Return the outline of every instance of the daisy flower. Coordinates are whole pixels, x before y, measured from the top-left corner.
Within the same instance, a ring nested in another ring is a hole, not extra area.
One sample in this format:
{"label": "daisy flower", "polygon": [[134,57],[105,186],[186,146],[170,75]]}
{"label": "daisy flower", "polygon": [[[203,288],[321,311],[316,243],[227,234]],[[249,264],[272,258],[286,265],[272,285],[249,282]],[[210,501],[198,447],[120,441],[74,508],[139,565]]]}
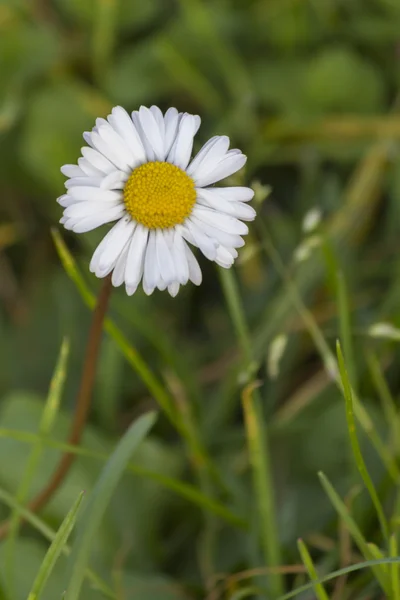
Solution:
{"label": "daisy flower", "polygon": [[254,192],[248,187],[211,187],[216,183],[240,170],[246,162],[246,156],[236,149],[228,150],[230,141],[227,136],[215,136],[206,143],[191,161],[194,136],[200,127],[200,117],[171,108],[163,115],[158,107],[142,107],[130,116],[122,107],[116,106],[106,119],[98,118],[92,131],[82,134],[88,146],[83,147],[77,165],[65,165],[60,169],[67,178],[66,191],[57,201],[65,209],[60,221],[66,229],[79,233],[87,232],[105,224],[117,221],[105,236],[94,252],[89,268],[99,279],[112,273],[112,284],[118,286],[124,284],[129,295],[134,293],[141,281],[146,294],[151,294],[155,288],[168,291],[173,296],[190,280],[198,286],[201,282],[202,276],[199,264],[188,244],[195,246],[210,260],[225,268],[231,267],[238,254],[236,249],[244,245],[243,235],[248,233],[247,225],[242,221],[252,221],[256,215],[254,209],[246,203],[253,198]]}

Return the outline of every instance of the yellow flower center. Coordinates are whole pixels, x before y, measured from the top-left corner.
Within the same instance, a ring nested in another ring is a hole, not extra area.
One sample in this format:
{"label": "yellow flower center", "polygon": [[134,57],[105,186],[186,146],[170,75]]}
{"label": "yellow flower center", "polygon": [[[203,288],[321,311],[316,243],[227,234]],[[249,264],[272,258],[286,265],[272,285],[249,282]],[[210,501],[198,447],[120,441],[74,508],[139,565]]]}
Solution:
{"label": "yellow flower center", "polygon": [[168,228],[184,222],[191,212],[196,200],[196,192],[194,182],[185,172],[175,165],[165,162],[148,162],[134,169],[125,185],[123,193],[125,206],[130,215],[137,221],[150,229],[161,228]]}

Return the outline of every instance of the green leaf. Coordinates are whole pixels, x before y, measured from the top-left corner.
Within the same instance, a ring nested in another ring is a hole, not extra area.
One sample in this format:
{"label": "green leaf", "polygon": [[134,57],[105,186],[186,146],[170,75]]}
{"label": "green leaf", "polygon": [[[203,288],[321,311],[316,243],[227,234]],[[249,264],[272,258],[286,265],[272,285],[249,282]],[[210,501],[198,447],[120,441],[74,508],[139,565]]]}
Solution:
{"label": "green leaf", "polygon": [[145,437],[154,423],[156,417],[155,413],[150,413],[141,417],[131,425],[129,429],[120,441],[104,468],[100,477],[90,496],[77,528],[77,536],[74,542],[69,562],[65,600],[78,600],[85,574],[85,570],[89,562],[93,543],[97,532],[113,493],[133,453]]}
{"label": "green leaf", "polygon": [[84,495],[83,491],[79,496],[64,520],[47,552],[28,596],[28,600],[39,600],[56,563],[67,542],[70,535],[75,524],[78,513]]}

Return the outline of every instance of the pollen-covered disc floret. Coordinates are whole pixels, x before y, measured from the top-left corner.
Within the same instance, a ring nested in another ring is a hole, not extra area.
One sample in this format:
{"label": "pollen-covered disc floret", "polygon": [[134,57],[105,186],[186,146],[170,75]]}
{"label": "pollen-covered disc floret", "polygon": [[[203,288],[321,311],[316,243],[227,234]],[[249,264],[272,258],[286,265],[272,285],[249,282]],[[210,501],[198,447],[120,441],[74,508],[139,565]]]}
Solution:
{"label": "pollen-covered disc floret", "polygon": [[143,107],[129,115],[122,107],[114,107],[107,119],[99,118],[91,132],[83,133],[86,144],[77,165],[65,165],[61,170],[66,177],[66,193],[57,199],[64,211],[60,221],[66,229],[79,233],[90,231],[102,225],[116,221],[95,250],[89,268],[98,277],[104,277],[112,273],[113,286],[125,285],[128,294],[133,294],[141,281],[146,294],[151,294],[155,289],[168,290],[173,297],[190,280],[198,286],[202,278],[200,267],[189,245],[199,248],[203,255],[225,268],[232,266],[248,230],[244,221],[254,220],[255,210],[246,203],[255,195],[248,187],[214,187],[214,184],[240,170],[246,162],[246,157],[237,149],[229,150],[229,137],[217,136],[210,139],[191,161],[194,137],[200,125],[200,117],[170,108],[164,115],[157,106]]}
{"label": "pollen-covered disc floret", "polygon": [[125,185],[123,192],[124,202],[127,210],[133,219],[150,229],[164,228],[170,228],[183,223],[190,214],[196,200],[196,192],[193,180],[180,168],[170,163],[157,161],[144,164],[134,169]]}

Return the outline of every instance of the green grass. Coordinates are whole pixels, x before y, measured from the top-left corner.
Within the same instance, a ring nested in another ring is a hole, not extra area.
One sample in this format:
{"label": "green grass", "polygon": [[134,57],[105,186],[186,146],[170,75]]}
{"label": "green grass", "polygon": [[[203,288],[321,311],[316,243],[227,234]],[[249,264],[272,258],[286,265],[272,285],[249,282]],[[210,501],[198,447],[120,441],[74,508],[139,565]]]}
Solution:
{"label": "green grass", "polygon": [[[400,26],[400,5],[394,0],[2,0],[0,9],[0,519],[9,523],[9,535],[0,541],[0,598],[6,600],[102,599],[213,600],[316,598],[320,600],[400,600],[399,522],[400,514],[399,306],[400,138],[398,45]],[[106,321],[89,423],[78,447],[67,442],[81,371],[87,334],[100,283],[87,271],[90,258],[104,230],[77,237],[58,227],[61,211],[54,199],[64,191],[59,166],[77,161],[83,133],[118,103],[130,110],[152,103],[198,114],[203,118],[194,151],[211,136],[225,134],[249,156],[245,169],[226,184],[253,186],[257,216],[233,270],[223,271],[200,257],[203,285],[183,287],[175,300],[160,292],[148,298],[139,290],[132,298],[115,289]],[[46,507],[36,514],[28,503],[47,484],[63,452],[75,456],[71,472]],[[314,231],[304,230],[304,217],[316,208],[322,217]]]}

